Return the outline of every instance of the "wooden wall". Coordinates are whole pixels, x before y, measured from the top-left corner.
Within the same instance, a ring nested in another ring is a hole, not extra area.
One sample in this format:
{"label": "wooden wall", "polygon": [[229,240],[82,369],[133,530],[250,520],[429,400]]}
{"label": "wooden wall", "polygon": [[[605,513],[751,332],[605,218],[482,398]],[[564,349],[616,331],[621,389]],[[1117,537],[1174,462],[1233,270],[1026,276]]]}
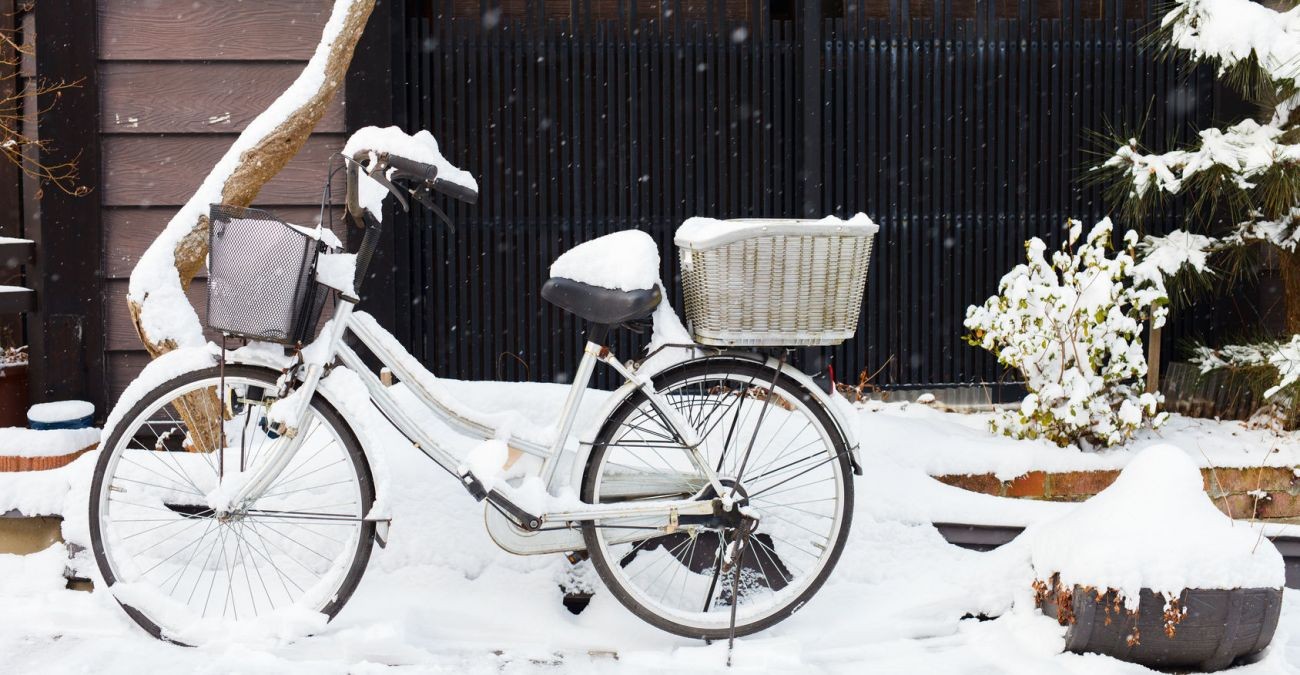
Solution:
{"label": "wooden wall", "polygon": [[[98,28],[103,180],[98,193],[103,207],[106,342],[109,398],[113,402],[148,360],[130,323],[125,300],[130,272],[140,255],[248,122],[290,84],[314,51],[332,3],[328,0],[151,0],[98,0]],[[341,91],[313,137],[285,170],[265,187],[257,204],[293,223],[316,223],[328,156],[342,147],[344,136],[343,96]],[[190,288],[191,301],[204,317],[206,282],[200,278]]]}

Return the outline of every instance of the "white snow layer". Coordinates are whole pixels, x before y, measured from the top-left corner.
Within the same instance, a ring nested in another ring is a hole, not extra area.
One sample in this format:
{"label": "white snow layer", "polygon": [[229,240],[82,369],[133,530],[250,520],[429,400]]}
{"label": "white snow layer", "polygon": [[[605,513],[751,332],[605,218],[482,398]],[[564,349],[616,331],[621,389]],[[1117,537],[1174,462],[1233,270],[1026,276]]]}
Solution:
{"label": "white snow layer", "polygon": [[325,70],[333,44],[338,37],[351,9],[360,0],[335,0],[332,10],[314,54],[294,82],[265,110],[252,120],[217,163],[185,205],[176,213],[142,256],[131,274],[128,296],[131,301],[140,304],[140,321],[145,333],[155,342],[171,341],[178,347],[201,347],[204,343],[202,324],[184,292],[174,263],[176,247],[213,205],[223,203],[222,187],[239,165],[243,154],[282,124],[319,90],[325,81]]}
{"label": "white snow layer", "polygon": [[658,246],[650,235],[640,230],[625,230],[599,237],[577,245],[559,256],[550,267],[550,276],[568,279],[593,286],[624,291],[644,290],[652,288],[660,282],[660,258]]}
{"label": "white snow layer", "polygon": [[[406,133],[396,126],[380,127],[371,126],[360,129],[352,134],[346,143],[343,152],[346,157],[352,158],[360,152],[385,153],[432,165],[437,168],[439,178],[476,191],[478,187],[475,179],[470,173],[451,164],[441,153],[437,141],[428,130],[421,130],[412,135]],[[390,194],[386,187],[362,172],[358,185],[358,200],[361,206],[377,219],[382,222],[383,202]]]}
{"label": "white snow layer", "polygon": [[68,400],[37,404],[30,407],[27,414],[28,419],[34,422],[45,423],[54,423],[78,420],[94,414],[94,406],[91,402],[76,400]]}
{"label": "white snow layer", "polygon": [[350,136],[343,150],[344,156],[351,157],[360,151],[380,152],[389,154],[435,166],[438,171],[437,178],[477,191],[478,187],[476,179],[467,171],[457,167],[447,160],[440,151],[438,143],[429,131],[421,130],[409,135],[396,126],[382,127],[369,126],[361,128]]}
{"label": "white snow layer", "polygon": [[[953,457],[988,444],[1046,452],[1048,445],[993,437],[978,420],[913,404],[906,414],[894,414],[903,404],[889,404],[884,410],[862,406],[851,413],[859,437],[865,440],[852,531],[839,564],[821,591],[794,616],[765,632],[736,641],[735,668],[725,668],[725,641],[709,645],[664,633],[638,620],[600,586],[586,611],[576,617],[563,607],[557,584],[571,569],[561,556],[519,557],[498,550],[483,530],[483,508],[404,440],[371,407],[361,434],[371,460],[391,463],[393,481],[379,489],[391,502],[393,521],[389,547],[376,550],[359,589],[336,621],[289,644],[269,634],[263,640],[183,649],[156,641],[131,622],[106,592],[78,593],[62,590],[67,552],[58,546],[38,556],[0,556],[0,653],[12,672],[90,672],[129,675],[146,671],[364,675],[395,671],[422,673],[767,673],[1072,673],[1138,675],[1152,671],[1102,656],[1062,653],[1064,629],[1033,608],[1028,548],[1020,542],[982,554],[949,546],[928,522],[940,520],[1030,525],[1070,511],[1075,504],[1003,499],[940,484],[904,460],[942,443]],[[543,424],[559,413],[566,389],[560,385],[445,381],[447,393],[475,409],[489,406]],[[1300,672],[1300,601],[1288,589],[1277,634],[1261,662],[1232,671],[1244,675],[1279,675]],[[92,453],[64,469],[23,477],[62,483],[55,508],[69,511],[63,529],[67,540],[86,545],[85,492],[96,454]],[[1209,437],[1174,423],[1162,433],[1194,456],[1198,445],[1229,437],[1241,425],[1197,420],[1222,429]],[[338,368],[323,384],[354,395],[357,406],[369,407],[353,373]],[[597,390],[582,401],[577,428],[590,426],[609,395]],[[430,420],[421,420],[464,457],[474,445]],[[0,474],[0,511],[14,487]],[[397,384],[393,393],[406,406],[413,398]],[[982,613],[1000,618],[990,621],[961,618]]]}
{"label": "white snow layer", "polygon": [[1120,590],[1131,610],[1136,608],[1141,588],[1177,596],[1185,588],[1229,589],[1233,588],[1282,587],[1285,581],[1285,563],[1275,546],[1258,532],[1227,517],[1215,507],[1203,489],[1202,473],[1182,449],[1169,445],[1157,445],[1142,452],[1126,466],[1112,485],[1056,520],[1040,524],[1023,535],[1029,538],[1033,568],[1038,578],[1046,581],[1059,572],[1061,584]]}
{"label": "white snow layer", "polygon": [[1162,237],[1150,236],[1144,237],[1141,244],[1142,257],[1138,268],[1152,267],[1164,276],[1173,276],[1185,266],[1197,273],[1203,273],[1207,270],[1208,258],[1213,246],[1218,242],[1213,238],[1180,230],[1176,230]]}
{"label": "white snow layer", "polygon": [[1162,20],[1162,26],[1172,26],[1172,42],[1176,47],[1189,51],[1197,59],[1220,59],[1220,72],[1255,55],[1259,64],[1274,80],[1299,82],[1300,74],[1300,7],[1279,13],[1267,5],[1245,0],[1182,0]]}
{"label": "white snow layer", "polygon": [[865,213],[859,213],[846,220],[832,215],[817,220],[805,219],[718,219],[698,216],[689,218],[680,225],[674,235],[674,242],[679,246],[695,249],[704,249],[748,236],[760,236],[766,233],[796,233],[802,230],[811,233],[830,233],[842,232],[860,235],[875,234],[879,228]]}
{"label": "white snow layer", "polygon": [[45,457],[67,455],[87,448],[99,442],[100,430],[96,428],[37,430],[18,427],[0,428],[0,456],[17,457]]}
{"label": "white snow layer", "polygon": [[357,259],[356,254],[348,253],[326,253],[318,256],[316,270],[316,280],[320,283],[343,292],[345,295],[355,297],[356,293],[354,286]]}

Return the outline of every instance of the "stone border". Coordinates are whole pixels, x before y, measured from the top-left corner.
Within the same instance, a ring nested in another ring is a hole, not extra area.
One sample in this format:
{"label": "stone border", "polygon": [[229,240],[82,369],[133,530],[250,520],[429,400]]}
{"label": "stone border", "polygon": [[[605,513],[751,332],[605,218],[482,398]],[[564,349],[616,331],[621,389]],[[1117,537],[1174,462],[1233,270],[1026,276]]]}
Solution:
{"label": "stone border", "polygon": [[36,457],[10,456],[0,456],[0,473],[8,473],[49,470],[66,466],[84,454],[99,447],[97,442],[72,453],[63,455]]}
{"label": "stone border", "polygon": [[[1219,509],[1233,518],[1270,520],[1300,518],[1300,467],[1292,468],[1265,467],[1239,468],[1212,467],[1201,470],[1205,489]],[[1032,471],[1008,481],[999,480],[994,474],[957,474],[932,476],[937,480],[949,485],[975,492],[1004,497],[1073,502],[1083,501],[1110,485],[1119,474],[1118,470],[1055,472]]]}

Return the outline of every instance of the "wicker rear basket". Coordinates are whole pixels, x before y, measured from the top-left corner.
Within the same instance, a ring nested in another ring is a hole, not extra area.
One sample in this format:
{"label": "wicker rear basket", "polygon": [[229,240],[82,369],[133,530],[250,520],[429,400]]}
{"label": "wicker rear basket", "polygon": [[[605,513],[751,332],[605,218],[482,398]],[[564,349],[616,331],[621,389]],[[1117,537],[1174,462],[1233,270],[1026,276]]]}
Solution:
{"label": "wicker rear basket", "polygon": [[697,343],[718,346],[802,346],[839,344],[854,335],[859,318],[873,238],[879,228],[863,214],[846,221],[833,218],[819,220],[767,219],[715,220],[692,217],[678,229],[675,240],[679,250],[688,327]]}

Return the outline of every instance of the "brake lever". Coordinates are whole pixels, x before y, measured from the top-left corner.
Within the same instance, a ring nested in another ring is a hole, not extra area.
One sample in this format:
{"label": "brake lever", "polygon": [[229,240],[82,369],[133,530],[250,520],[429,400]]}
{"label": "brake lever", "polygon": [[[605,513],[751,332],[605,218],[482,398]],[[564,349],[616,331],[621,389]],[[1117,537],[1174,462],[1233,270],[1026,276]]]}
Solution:
{"label": "brake lever", "polygon": [[442,209],[437,206],[432,197],[432,191],[427,185],[423,185],[411,191],[411,196],[419,203],[436,214],[449,229],[453,233],[455,233],[455,227],[452,221],[449,217]]}
{"label": "brake lever", "polygon": [[379,170],[368,174],[370,178],[381,184],[393,195],[397,198],[402,207],[404,212],[409,212],[409,203],[403,193],[404,191],[397,188],[392,182],[387,179],[385,172],[382,168]]}

